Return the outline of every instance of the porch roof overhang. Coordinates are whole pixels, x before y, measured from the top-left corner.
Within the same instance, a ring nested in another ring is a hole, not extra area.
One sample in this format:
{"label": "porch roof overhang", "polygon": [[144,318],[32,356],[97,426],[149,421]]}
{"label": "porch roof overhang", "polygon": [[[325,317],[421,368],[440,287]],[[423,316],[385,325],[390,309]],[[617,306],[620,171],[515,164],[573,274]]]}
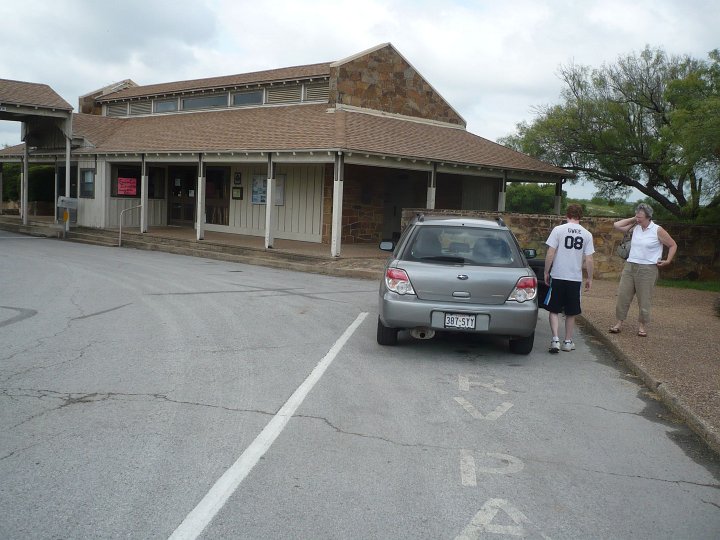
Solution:
{"label": "porch roof overhang", "polygon": [[52,148],[59,147],[58,140],[71,137],[72,133],[72,106],[65,101],[53,90],[48,85],[12,80],[0,79],[0,120],[22,122],[22,128],[21,139],[33,147]]}
{"label": "porch roof overhang", "polygon": [[[575,176],[569,172],[479,137],[455,126],[360,110],[338,110],[315,104],[261,108],[253,108],[119,119],[76,113],[73,123],[75,147],[72,152],[75,159],[101,157],[111,160],[126,161],[140,160],[144,156],[147,161],[195,161],[201,153],[205,162],[266,162],[270,154],[276,162],[317,163],[332,163],[338,152],[344,153],[345,163],[429,171],[434,168],[441,173],[503,178],[509,181],[554,182]],[[0,151],[0,161],[17,161],[22,158],[23,146],[19,145]],[[31,160],[52,162],[61,152],[36,150],[31,156]]]}

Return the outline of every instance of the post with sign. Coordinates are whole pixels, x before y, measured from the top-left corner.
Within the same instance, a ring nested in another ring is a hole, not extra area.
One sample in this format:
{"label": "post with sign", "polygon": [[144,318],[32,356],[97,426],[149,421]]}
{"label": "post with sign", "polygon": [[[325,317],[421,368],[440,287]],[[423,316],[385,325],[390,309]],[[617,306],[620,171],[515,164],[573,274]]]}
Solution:
{"label": "post with sign", "polygon": [[78,200],[79,199],[61,196],[58,199],[58,208],[63,208],[63,215],[64,231],[65,233],[69,231],[70,210],[77,210],[78,206]]}

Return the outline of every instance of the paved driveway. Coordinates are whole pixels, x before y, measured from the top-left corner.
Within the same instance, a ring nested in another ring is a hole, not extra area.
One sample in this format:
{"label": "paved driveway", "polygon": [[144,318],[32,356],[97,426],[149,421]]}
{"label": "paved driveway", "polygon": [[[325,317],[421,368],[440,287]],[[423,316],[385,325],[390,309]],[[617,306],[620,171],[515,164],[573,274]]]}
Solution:
{"label": "paved driveway", "polygon": [[666,419],[665,411],[596,346],[580,336],[576,352],[547,355],[543,344],[550,339],[544,315],[539,322],[536,350],[528,357],[509,354],[503,341],[477,339],[414,341],[405,336],[397,348],[381,348],[375,343],[376,285],[372,282],[297,273],[180,256],[72,244],[0,233],[0,453],[0,538],[288,538],[471,538],[513,536],[545,538],[712,538],[720,527],[719,468],[687,429]]}

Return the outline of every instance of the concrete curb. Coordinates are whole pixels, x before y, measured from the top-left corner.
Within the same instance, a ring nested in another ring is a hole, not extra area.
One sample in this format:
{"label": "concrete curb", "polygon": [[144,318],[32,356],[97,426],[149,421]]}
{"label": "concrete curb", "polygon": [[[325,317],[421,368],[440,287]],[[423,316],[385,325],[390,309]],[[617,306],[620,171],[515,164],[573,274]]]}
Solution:
{"label": "concrete curb", "polygon": [[632,358],[627,355],[602,331],[581,315],[577,318],[583,328],[604,344],[615,357],[622,362],[636,375],[640,378],[647,387],[658,395],[665,406],[684,421],[713,451],[720,455],[720,431],[709,424],[684,403],[681,397],[672,392],[663,382],[657,380],[641,366],[636,363]]}

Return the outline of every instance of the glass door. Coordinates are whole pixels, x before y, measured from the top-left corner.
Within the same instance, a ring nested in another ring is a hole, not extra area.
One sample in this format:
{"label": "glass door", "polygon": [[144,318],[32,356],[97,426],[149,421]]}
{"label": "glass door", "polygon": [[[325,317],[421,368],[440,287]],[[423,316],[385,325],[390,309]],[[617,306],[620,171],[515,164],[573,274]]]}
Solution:
{"label": "glass door", "polygon": [[182,167],[176,166],[168,168],[170,183],[170,195],[169,208],[170,212],[169,221],[171,224],[183,226],[192,226],[195,220],[197,172],[197,167]]}
{"label": "glass door", "polygon": [[206,223],[210,224],[225,225],[229,225],[230,180],[230,167],[207,166],[206,169],[206,195],[205,199],[206,209]]}

